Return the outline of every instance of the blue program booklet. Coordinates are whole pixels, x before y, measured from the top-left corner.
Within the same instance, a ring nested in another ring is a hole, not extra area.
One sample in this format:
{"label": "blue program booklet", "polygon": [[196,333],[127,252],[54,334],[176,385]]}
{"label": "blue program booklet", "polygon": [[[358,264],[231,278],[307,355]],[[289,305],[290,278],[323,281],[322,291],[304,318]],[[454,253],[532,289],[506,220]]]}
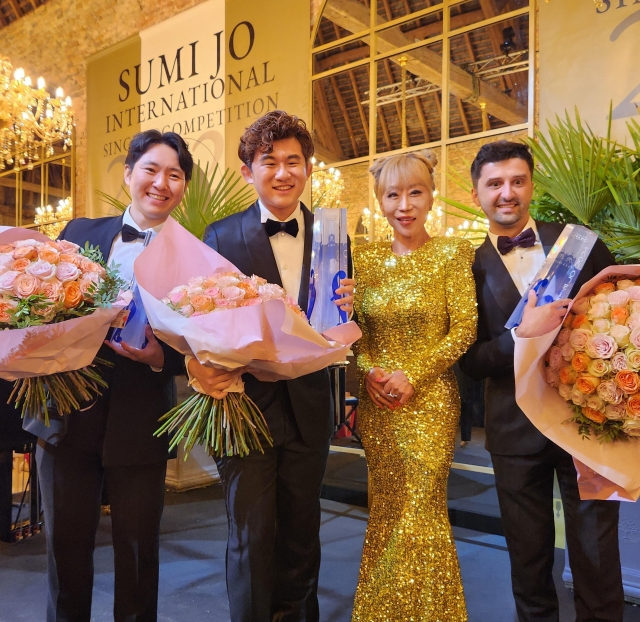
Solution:
{"label": "blue program booklet", "polygon": [[340,280],[347,277],[347,268],[348,254],[346,208],[317,208],[314,212],[313,238],[309,292],[308,317],[313,328],[321,333],[328,329],[348,321],[348,314],[340,309],[334,302],[341,297],[335,290],[340,287]]}
{"label": "blue program booklet", "polygon": [[589,255],[597,239],[597,234],[584,226],[567,223],[529,287],[507,322],[504,328],[511,329],[519,325],[527,302],[529,292],[532,288],[538,296],[536,307],[564,298],[568,298]]}

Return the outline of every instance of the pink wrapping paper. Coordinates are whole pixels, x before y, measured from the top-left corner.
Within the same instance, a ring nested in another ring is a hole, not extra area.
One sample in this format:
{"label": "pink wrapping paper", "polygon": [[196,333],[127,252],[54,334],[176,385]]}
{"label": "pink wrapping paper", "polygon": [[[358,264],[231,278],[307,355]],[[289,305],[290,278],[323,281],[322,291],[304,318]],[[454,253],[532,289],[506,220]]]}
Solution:
{"label": "pink wrapping paper", "polygon": [[[576,466],[580,464],[578,481],[582,499],[613,499],[635,501],[640,497],[640,438],[634,438],[626,442],[601,443],[596,439],[585,440],[578,433],[576,425],[563,423],[573,416],[573,410],[554,388],[546,383],[544,371],[544,358],[559,331],[559,328],[538,338],[526,339],[515,338],[514,367],[516,386],[516,401],[525,414],[540,432],[572,455]],[[597,285],[613,276],[636,278],[640,275],[640,266],[610,266],[582,286],[574,301],[584,296]]]}
{"label": "pink wrapping paper", "polygon": [[[91,364],[104,340],[110,325],[122,307],[128,303],[126,298],[107,309],[98,309],[90,315],[54,324],[49,324],[21,329],[9,329],[0,331],[0,378],[11,381],[21,378],[38,376],[76,370]],[[47,237],[36,231],[20,228],[12,228],[0,227],[0,245],[24,239],[35,239],[39,241],[48,241]]]}
{"label": "pink wrapping paper", "polygon": [[270,381],[295,378],[320,370],[333,363],[345,360],[350,347],[361,335],[360,329],[352,322],[333,328],[323,336],[314,331],[305,319],[301,318],[281,300],[270,300],[263,304],[215,312],[187,319],[160,301],[173,287],[186,284],[190,278],[228,271],[240,271],[219,254],[192,235],[172,219],[168,219],[159,234],[135,261],[134,270],[149,322],[158,337],[183,354],[195,356],[199,361],[231,370],[246,366],[249,372],[261,380]]}

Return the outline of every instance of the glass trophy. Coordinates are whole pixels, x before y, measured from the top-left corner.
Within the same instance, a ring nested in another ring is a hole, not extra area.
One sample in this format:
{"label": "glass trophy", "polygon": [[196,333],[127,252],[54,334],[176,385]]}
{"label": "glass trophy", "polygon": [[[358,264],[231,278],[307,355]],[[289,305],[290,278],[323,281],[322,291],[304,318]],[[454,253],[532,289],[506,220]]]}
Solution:
{"label": "glass trophy", "polygon": [[[139,349],[146,347],[148,341],[145,335],[146,326],[148,322],[147,317],[134,274],[130,283],[129,288],[132,292],[132,297],[131,301],[118,316],[110,329],[107,337],[109,341],[116,343],[124,342],[133,347]],[[146,231],[144,242],[144,247],[148,246],[151,240],[151,231]]]}
{"label": "glass trophy", "polygon": [[348,313],[340,309],[334,302],[342,296],[335,292],[340,286],[340,280],[347,278],[348,258],[346,208],[317,208],[314,213],[313,237],[309,291],[308,317],[312,327],[321,334],[329,328],[348,322]]}
{"label": "glass trophy", "polygon": [[597,239],[597,234],[584,226],[572,224],[567,224],[556,241],[534,279],[505,325],[506,329],[512,329],[520,324],[527,301],[529,292],[532,288],[536,293],[538,298],[536,306],[540,306],[564,298],[568,298],[591,251]]}

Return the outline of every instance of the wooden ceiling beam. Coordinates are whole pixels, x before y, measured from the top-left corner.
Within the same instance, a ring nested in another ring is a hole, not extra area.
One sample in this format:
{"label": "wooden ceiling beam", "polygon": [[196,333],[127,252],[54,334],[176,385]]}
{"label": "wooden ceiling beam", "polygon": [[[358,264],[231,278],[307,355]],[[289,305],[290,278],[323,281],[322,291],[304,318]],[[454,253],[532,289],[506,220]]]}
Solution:
{"label": "wooden ceiling beam", "polygon": [[[21,186],[23,191],[26,191],[40,194],[42,189],[40,184],[28,182],[23,180]],[[58,188],[49,187],[47,189],[48,195],[63,198],[70,195],[70,190],[65,190]],[[4,177],[0,178],[0,187],[12,188],[16,189],[16,182],[15,177],[12,176],[8,177]]]}
{"label": "wooden ceiling beam", "polygon": [[[365,54],[370,54],[363,48],[354,48],[349,50],[339,51],[316,62],[316,70],[318,73],[332,69],[363,58]],[[404,32],[406,36],[412,39],[424,39],[441,34],[442,30],[441,23],[435,23],[423,26]],[[453,16],[451,20],[451,28],[452,30],[472,24],[483,19],[483,15],[481,10],[477,10],[472,12],[461,15]],[[369,37],[365,37],[361,40],[369,45]],[[470,36],[466,32],[465,37]],[[342,48],[335,48],[339,50]]]}
{"label": "wooden ceiling beam", "polygon": [[358,47],[336,53],[316,61],[316,72],[320,73],[349,63],[369,57],[371,51],[367,48],[362,47]]}
{"label": "wooden ceiling beam", "polygon": [[386,146],[389,152],[392,148],[391,138],[388,127],[384,113],[383,107],[378,107],[377,112],[377,116],[380,120],[380,122]]}
{"label": "wooden ceiling beam", "polygon": [[[395,82],[391,68],[391,64],[389,59],[385,59],[383,62],[384,64],[385,70],[389,84],[390,85],[394,84]],[[402,109],[400,101],[394,101],[398,121],[402,134]]]}
{"label": "wooden ceiling beam", "polygon": [[360,155],[357,143],[351,122],[349,117],[348,112],[335,76],[331,76],[330,81],[334,91],[334,93],[344,119],[347,130],[354,153],[357,158]]}
{"label": "wooden ceiling beam", "polygon": [[[500,56],[504,54],[500,48],[502,41],[502,32],[501,32],[503,25],[499,24],[488,26],[488,31],[492,49],[496,56]],[[497,8],[492,0],[480,0],[480,7],[485,19],[497,16],[499,14]],[[512,75],[504,75],[500,77],[503,86],[503,90],[512,89],[514,88],[514,84]]]}
{"label": "wooden ceiling beam", "polygon": [[16,1],[17,0],[7,0],[8,3],[14,14],[16,18],[17,19],[23,16],[23,13]]}
{"label": "wooden ceiling beam", "polygon": [[424,137],[424,142],[426,143],[430,142],[430,133],[428,127],[428,123],[423,110],[421,102],[419,97],[414,97],[413,99],[416,110],[421,127]]}
{"label": "wooden ceiling beam", "polygon": [[440,98],[437,92],[433,92],[433,97],[435,102],[439,117],[442,117],[442,110]]}
{"label": "wooden ceiling beam", "polygon": [[357,82],[354,71],[350,69],[349,75],[354,92],[357,105],[361,121],[367,140],[369,135],[369,130],[368,119],[361,101],[358,87]]}
{"label": "wooden ceiling beam", "polygon": [[385,13],[387,17],[387,21],[389,21],[393,19],[393,17],[388,0],[382,0],[385,11]]}
{"label": "wooden ceiling beam", "polygon": [[463,104],[460,98],[456,98],[457,107],[460,115],[465,133],[467,135],[471,134],[469,123],[466,114],[464,110]]}
{"label": "wooden ceiling beam", "polygon": [[327,151],[336,155],[335,161],[340,161],[344,159],[344,154],[331,117],[329,108],[325,93],[320,80],[313,83],[314,100],[315,104],[314,109],[314,129],[321,144]]}
{"label": "wooden ceiling beam", "polygon": [[[451,16],[450,23],[450,30],[454,30],[468,26],[480,21],[484,18],[480,9],[463,14]],[[430,24],[406,31],[404,34],[412,39],[424,39],[442,34],[442,22],[435,22]]]}
{"label": "wooden ceiling beam", "polygon": [[[527,111],[526,107],[486,82],[480,81],[479,87],[478,100],[486,103],[487,112],[509,124],[520,124],[527,120]],[[327,0],[323,16],[353,33],[369,28],[369,13],[366,7],[357,0]],[[442,86],[442,56],[427,47],[410,50],[404,54],[408,57],[407,70],[417,76],[421,77],[438,86]],[[450,92],[464,101],[474,95],[474,80],[470,73],[455,65],[450,65]],[[378,33],[378,52],[385,53],[412,43],[408,37],[394,28]]]}

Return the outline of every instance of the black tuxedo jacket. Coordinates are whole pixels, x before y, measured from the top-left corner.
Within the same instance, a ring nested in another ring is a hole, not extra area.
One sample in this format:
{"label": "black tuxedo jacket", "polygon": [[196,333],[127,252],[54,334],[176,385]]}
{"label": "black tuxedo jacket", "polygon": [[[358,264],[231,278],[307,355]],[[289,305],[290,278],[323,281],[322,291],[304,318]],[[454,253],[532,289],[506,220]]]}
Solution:
{"label": "black tuxedo jacket", "polygon": [[[324,445],[333,433],[333,408],[328,370],[324,369],[290,381],[260,382],[250,374],[244,374],[245,391],[265,415],[265,419],[269,425],[269,414],[267,410],[278,396],[281,382],[286,382],[297,425],[305,444],[311,447]],[[260,207],[257,201],[244,212],[235,214],[209,225],[205,232],[203,241],[231,262],[244,274],[261,276],[269,282],[283,286],[269,238],[261,221]],[[300,308],[307,311],[314,215],[302,204],[305,227],[305,241],[299,301]]]}
{"label": "black tuxedo jacket", "polygon": [[[49,429],[39,420],[25,419],[24,427],[44,440],[56,444],[62,439],[81,450],[97,451],[101,453],[104,466],[131,466],[161,462],[168,457],[168,435],[156,439],[152,433],[159,427],[158,419],[175,405],[175,385],[173,377],[184,373],[184,359],[180,354],[165,344],[161,343],[164,351],[164,366],[162,372],[155,372],[148,366],[117,355],[110,348],[103,346],[97,355],[113,362],[114,368],[103,368],[102,373],[109,386],[90,408],[62,417],[53,416]],[[59,238],[84,246],[86,242],[100,248],[106,261],[110,253],[113,241],[122,228],[122,216],[96,219],[81,218],[70,221],[61,234]]]}
{"label": "black tuxedo jacket", "polygon": [[[540,433],[516,404],[513,358],[514,354],[514,343],[511,331],[504,326],[520,300],[521,296],[496,249],[487,237],[476,253],[473,270],[476,283],[478,310],[478,335],[475,343],[461,359],[460,366],[467,375],[478,380],[486,378],[485,393],[485,424],[487,449],[492,453],[500,455],[532,455],[542,450],[547,442],[546,437]],[[575,296],[582,285],[608,266],[615,264],[614,258],[602,241],[598,240],[592,250],[570,295]],[[558,223],[535,222],[546,255],[565,226]]]}

